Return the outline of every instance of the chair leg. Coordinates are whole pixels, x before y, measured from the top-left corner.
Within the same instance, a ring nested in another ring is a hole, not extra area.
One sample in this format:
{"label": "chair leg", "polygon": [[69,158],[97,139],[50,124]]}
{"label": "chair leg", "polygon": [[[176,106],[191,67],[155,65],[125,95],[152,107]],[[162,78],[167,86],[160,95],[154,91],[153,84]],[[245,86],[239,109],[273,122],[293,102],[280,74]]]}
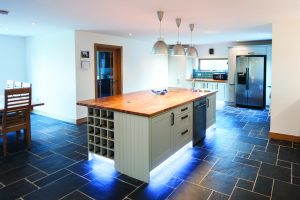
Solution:
{"label": "chair leg", "polygon": [[27,147],[30,151],[31,147],[31,131],[29,127],[27,130],[23,130],[26,131],[26,139]]}
{"label": "chair leg", "polygon": [[20,130],[16,131],[16,136],[17,144],[20,144]]}
{"label": "chair leg", "polygon": [[6,157],[7,155],[7,137],[6,133],[3,133],[3,137],[2,135],[3,141],[3,156]]}

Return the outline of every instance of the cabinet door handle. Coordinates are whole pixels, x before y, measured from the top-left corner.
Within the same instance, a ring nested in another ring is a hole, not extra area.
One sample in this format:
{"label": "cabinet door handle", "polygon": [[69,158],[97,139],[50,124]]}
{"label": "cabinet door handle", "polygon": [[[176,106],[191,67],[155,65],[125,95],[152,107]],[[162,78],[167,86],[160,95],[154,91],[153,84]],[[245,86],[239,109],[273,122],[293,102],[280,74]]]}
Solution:
{"label": "cabinet door handle", "polygon": [[182,120],[187,118],[188,116],[189,115],[184,115],[186,116],[181,117]]}
{"label": "cabinet door handle", "polygon": [[181,132],[181,135],[186,135],[184,134],[188,133],[188,129],[184,130],[186,131]]}
{"label": "cabinet door handle", "polygon": [[209,106],[209,99],[207,99],[207,104],[206,102],[207,109]]}
{"label": "cabinet door handle", "polygon": [[171,116],[171,126],[175,125],[174,124],[174,113],[172,111]]}
{"label": "cabinet door handle", "polygon": [[182,108],[181,111],[182,112],[188,110],[188,107],[184,107],[186,108]]}

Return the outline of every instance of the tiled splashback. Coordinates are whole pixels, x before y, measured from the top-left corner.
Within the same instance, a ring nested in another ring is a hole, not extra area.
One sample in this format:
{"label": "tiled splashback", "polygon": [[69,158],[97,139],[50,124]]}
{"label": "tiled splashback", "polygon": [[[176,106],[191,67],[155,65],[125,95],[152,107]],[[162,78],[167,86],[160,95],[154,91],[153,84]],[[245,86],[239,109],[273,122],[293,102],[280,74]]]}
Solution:
{"label": "tiled splashback", "polygon": [[211,79],[213,78],[213,74],[216,73],[227,73],[227,71],[207,71],[195,70],[194,68],[193,73],[193,78],[198,78]]}

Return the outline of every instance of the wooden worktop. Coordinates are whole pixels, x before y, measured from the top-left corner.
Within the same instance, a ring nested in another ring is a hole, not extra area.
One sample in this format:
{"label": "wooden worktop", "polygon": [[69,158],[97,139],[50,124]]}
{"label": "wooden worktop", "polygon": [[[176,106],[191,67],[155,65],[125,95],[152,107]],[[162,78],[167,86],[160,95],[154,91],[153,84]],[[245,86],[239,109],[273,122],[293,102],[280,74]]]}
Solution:
{"label": "wooden worktop", "polygon": [[196,100],[212,94],[217,92],[216,91],[208,92],[193,92],[189,89],[176,88],[172,88],[164,95],[156,95],[150,91],[142,91],[107,97],[100,98],[81,101],[78,102],[77,105],[111,110],[133,114],[142,116],[151,117],[186,103],[192,102]]}
{"label": "wooden worktop", "polygon": [[195,78],[191,79],[187,79],[187,81],[191,81],[195,80],[194,81],[204,82],[208,82],[223,83],[227,83],[227,80],[220,80],[210,79],[198,78]]}

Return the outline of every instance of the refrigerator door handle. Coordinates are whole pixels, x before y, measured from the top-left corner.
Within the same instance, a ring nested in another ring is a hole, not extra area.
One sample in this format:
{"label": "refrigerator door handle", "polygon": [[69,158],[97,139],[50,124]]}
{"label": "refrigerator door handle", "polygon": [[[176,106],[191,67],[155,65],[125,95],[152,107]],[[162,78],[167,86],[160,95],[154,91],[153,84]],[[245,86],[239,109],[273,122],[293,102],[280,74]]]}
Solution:
{"label": "refrigerator door handle", "polygon": [[249,88],[249,69],[247,66],[246,71],[246,90],[250,89]]}

